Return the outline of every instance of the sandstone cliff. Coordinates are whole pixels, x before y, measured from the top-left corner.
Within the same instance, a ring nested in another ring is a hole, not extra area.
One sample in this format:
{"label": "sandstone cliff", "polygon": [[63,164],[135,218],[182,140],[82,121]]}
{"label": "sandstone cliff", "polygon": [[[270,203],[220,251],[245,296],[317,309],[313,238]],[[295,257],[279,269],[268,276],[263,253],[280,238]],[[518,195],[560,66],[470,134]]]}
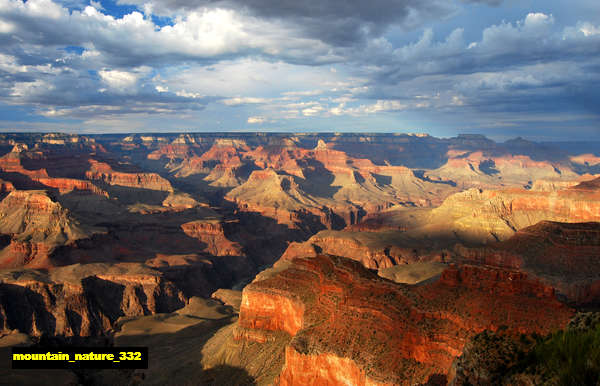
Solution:
{"label": "sandstone cliff", "polygon": [[44,191],[13,191],[0,202],[0,234],[8,236],[8,243],[0,253],[0,266],[4,268],[25,266],[34,267],[48,267],[53,265],[49,258],[50,254],[55,247],[73,242],[86,237],[100,230],[82,225],[72,217],[71,213],[54,200]]}
{"label": "sandstone cliff", "polygon": [[155,173],[128,173],[115,171],[106,163],[96,161],[90,159],[90,169],[85,173],[86,179],[101,181],[109,185],[116,185],[134,188],[171,192],[173,189],[169,181]]}
{"label": "sandstone cliff", "polygon": [[184,305],[184,298],[178,289],[171,283],[162,278],[158,272],[139,265],[127,264],[113,266],[98,264],[78,265],[54,269],[49,273],[33,270],[3,271],[0,278],[0,324],[3,332],[16,329],[24,333],[34,336],[42,335],[77,336],[103,335],[112,329],[118,318],[124,316],[135,316],[174,311]]}
{"label": "sandstone cliff", "polygon": [[530,276],[539,278],[543,282],[556,289],[557,293],[570,303],[580,306],[600,304],[600,273],[598,269],[598,256],[600,256],[600,223],[560,223],[545,221],[532,226],[524,228],[505,241],[491,244],[484,248],[466,248],[458,245],[454,251],[457,259],[472,261],[481,264],[500,266],[527,272]]}
{"label": "sandstone cliff", "polygon": [[465,265],[447,268],[439,281],[426,285],[413,287],[396,284],[380,278],[355,261],[325,255],[307,259],[295,259],[288,267],[258,278],[244,290],[239,322],[242,332],[240,338],[268,342],[269,331],[284,331],[294,337],[285,352],[285,364],[279,379],[280,384],[320,384],[325,381],[334,384],[412,384],[426,381],[431,375],[447,373],[454,358],[460,354],[467,339],[486,328],[494,330],[505,324],[513,332],[547,332],[565,325],[573,312],[555,299],[553,289],[523,273],[496,268]]}

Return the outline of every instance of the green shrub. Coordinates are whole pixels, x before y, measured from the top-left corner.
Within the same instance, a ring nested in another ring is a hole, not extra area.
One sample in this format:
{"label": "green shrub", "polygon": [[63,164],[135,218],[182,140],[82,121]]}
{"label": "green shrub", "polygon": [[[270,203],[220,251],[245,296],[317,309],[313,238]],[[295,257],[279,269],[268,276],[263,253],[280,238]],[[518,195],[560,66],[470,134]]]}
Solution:
{"label": "green shrub", "polygon": [[600,324],[594,328],[586,329],[569,329],[557,332],[548,337],[539,339],[537,343],[525,361],[529,368],[535,368],[536,373],[541,374],[543,378],[557,381],[562,385],[595,385],[600,384]]}

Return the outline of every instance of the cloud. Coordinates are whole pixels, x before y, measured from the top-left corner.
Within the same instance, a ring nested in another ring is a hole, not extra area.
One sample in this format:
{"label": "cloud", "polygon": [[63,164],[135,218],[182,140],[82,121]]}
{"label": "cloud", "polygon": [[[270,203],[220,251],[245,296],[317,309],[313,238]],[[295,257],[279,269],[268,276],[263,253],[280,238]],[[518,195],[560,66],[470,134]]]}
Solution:
{"label": "cloud", "polygon": [[334,46],[350,46],[369,37],[379,36],[384,33],[389,26],[396,25],[406,28],[414,28],[428,21],[436,20],[453,12],[455,8],[451,3],[441,0],[373,0],[369,2],[358,0],[306,0],[302,1],[288,0],[169,0],[157,1],[137,0],[120,0],[124,4],[134,4],[140,6],[147,4],[158,14],[169,16],[181,15],[201,9],[224,9],[233,10],[265,20],[276,21],[283,21],[304,36],[322,41]]}
{"label": "cloud", "polygon": [[262,104],[268,102],[268,100],[264,98],[250,97],[235,97],[233,98],[225,99],[220,102],[228,106],[234,106],[250,104]]}
{"label": "cloud", "polygon": [[252,124],[261,124],[265,122],[266,120],[264,117],[260,116],[252,116],[247,118],[247,123]]}
{"label": "cloud", "polygon": [[503,2],[503,0],[460,0],[464,3],[483,4],[485,4],[491,6],[498,6],[502,4]]}
{"label": "cloud", "polygon": [[[158,26],[148,17],[135,11],[118,18],[91,6],[71,11],[49,0],[30,0],[24,3],[18,0],[0,0],[0,40],[8,48],[16,52],[29,48],[68,46],[84,47],[95,52],[97,60],[112,67],[135,67],[145,65],[163,65],[185,61],[208,63],[235,56],[259,55],[281,58],[292,62],[327,63],[343,60],[334,48],[316,38],[309,38],[298,34],[296,29],[276,20],[265,20],[230,9],[201,8],[175,18],[172,24]],[[46,61],[53,61],[53,57],[46,57]],[[40,60],[44,55],[37,55]]]}
{"label": "cloud", "polygon": [[432,29],[426,29],[418,41],[395,49],[382,60],[375,76],[377,84],[390,83],[395,84],[422,76],[474,74],[484,72],[506,71],[523,66],[542,63],[551,63],[559,61],[569,61],[581,63],[594,61],[594,53],[600,42],[600,35],[594,34],[596,27],[589,23],[581,23],[577,26],[560,29],[555,28],[554,16],[541,13],[529,13],[524,19],[514,23],[503,23],[485,28],[480,41],[470,42],[465,41],[463,28],[454,29],[443,41],[436,41]]}
{"label": "cloud", "polygon": [[[516,21],[500,0],[449,2],[445,0],[333,0],[329,1],[221,0],[120,0],[126,7],[76,0],[0,0],[0,105],[23,106],[44,119],[81,119],[98,126],[103,119],[118,125],[140,118],[151,127],[175,127],[177,122],[193,125],[213,119],[235,126],[272,122],[307,127],[325,122],[328,127],[362,118],[388,123],[412,118],[414,122],[450,125],[452,113],[466,121],[485,122],[481,117],[494,116],[496,128],[517,124],[499,116],[513,114],[542,116],[543,111],[552,116],[564,113],[592,116],[600,114],[596,102],[600,97],[600,61],[596,53],[600,44],[600,20],[592,10],[600,10],[596,2],[585,0],[587,14],[575,5],[577,20],[565,14],[564,9],[550,2],[543,12],[533,9]],[[466,23],[462,12],[479,23]],[[498,8],[472,6],[465,3],[480,3]],[[493,11],[493,22],[484,24]]]}
{"label": "cloud", "polygon": [[109,87],[119,92],[130,92],[134,91],[140,78],[145,71],[147,73],[150,69],[146,68],[133,72],[128,71],[114,70],[104,69],[98,72],[99,75],[103,82]]}

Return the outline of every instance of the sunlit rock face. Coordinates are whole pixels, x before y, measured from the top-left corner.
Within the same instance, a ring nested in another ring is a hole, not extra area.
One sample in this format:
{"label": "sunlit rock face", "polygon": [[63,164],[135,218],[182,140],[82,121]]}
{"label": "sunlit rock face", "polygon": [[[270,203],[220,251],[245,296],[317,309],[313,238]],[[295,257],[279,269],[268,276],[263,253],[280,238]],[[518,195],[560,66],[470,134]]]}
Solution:
{"label": "sunlit rock face", "polygon": [[328,255],[319,255],[311,258],[296,258],[285,267],[258,278],[244,289],[239,325],[246,330],[284,331],[294,337],[286,351],[286,361],[280,377],[281,384],[297,384],[314,379],[339,385],[349,379],[354,384],[405,384],[425,381],[433,374],[446,374],[454,358],[459,355],[466,341],[477,332],[506,326],[516,333],[545,333],[565,325],[573,311],[556,300],[553,288],[519,271],[475,265],[450,266],[436,282],[420,286],[401,285],[380,278],[357,262]]}
{"label": "sunlit rock face", "polygon": [[86,178],[92,180],[97,180],[105,183],[109,185],[116,185],[128,187],[162,191],[172,191],[173,189],[168,180],[155,173],[127,173],[114,171],[108,164],[91,160],[90,163],[90,170],[86,172]]}

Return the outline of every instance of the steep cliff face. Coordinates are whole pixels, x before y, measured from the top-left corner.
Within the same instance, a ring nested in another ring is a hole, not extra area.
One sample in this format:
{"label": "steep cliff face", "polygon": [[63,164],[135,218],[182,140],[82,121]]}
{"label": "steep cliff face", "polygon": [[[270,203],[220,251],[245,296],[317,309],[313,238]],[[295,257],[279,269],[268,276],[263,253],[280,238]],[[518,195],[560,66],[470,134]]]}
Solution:
{"label": "steep cliff face", "polygon": [[366,371],[355,364],[350,358],[341,358],[332,354],[307,355],[300,353],[290,346],[287,346],[285,353],[285,371],[278,377],[277,381],[280,386],[293,386],[297,385],[318,386],[325,385],[329,386],[344,385],[367,386],[380,386],[393,385],[393,383],[384,383],[375,381],[366,375]]}
{"label": "steep cliff face", "polygon": [[176,177],[185,178],[197,174],[208,174],[217,166],[223,171],[233,171],[243,165],[242,158],[244,153],[250,150],[244,141],[240,140],[220,139],[216,139],[211,147],[200,156],[191,156],[184,158],[180,164],[173,169],[176,173]]}
{"label": "steep cliff face", "polygon": [[467,338],[485,329],[494,330],[505,324],[513,332],[547,332],[560,327],[567,323],[573,311],[555,300],[553,289],[523,273],[497,268],[473,266],[450,267],[437,282],[414,287],[397,284],[380,278],[357,262],[327,255],[318,255],[313,258],[293,260],[288,266],[259,277],[244,290],[239,326],[248,330],[284,331],[294,337],[286,351],[286,362],[279,379],[281,384],[301,384],[329,380],[330,384],[343,384],[346,380],[354,384],[405,384],[425,381],[434,374],[446,374],[454,358],[460,354]]}
{"label": "steep cliff face", "polygon": [[374,229],[362,230],[363,222],[339,231],[325,230],[319,232],[303,243],[291,243],[283,255],[283,259],[292,259],[298,257],[307,257],[314,256],[319,252],[349,258],[360,262],[366,267],[372,269],[386,269],[394,266],[429,261],[442,261],[449,255],[446,247],[448,243],[428,240],[420,235],[412,235],[396,227],[378,226]]}
{"label": "steep cliff face", "polygon": [[256,330],[280,331],[284,331],[293,336],[302,328],[305,305],[294,296],[292,292],[277,293],[276,290],[269,293],[262,291],[255,291],[248,289],[243,292],[242,299],[239,323],[240,327]]}
{"label": "steep cliff face", "polygon": [[40,177],[38,178],[34,178],[34,181],[38,182],[43,185],[49,187],[57,189],[61,194],[70,192],[75,191],[91,193],[101,195],[108,198],[108,193],[99,188],[89,181],[75,179],[69,178],[44,178]]}
{"label": "steep cliff face", "polygon": [[[350,238],[359,232],[364,233],[395,234],[396,244],[419,245],[431,245],[440,250],[451,248],[457,243],[472,245],[479,245],[508,239],[519,230],[545,220],[571,223],[600,220],[600,190],[593,180],[555,191],[537,191],[521,189],[511,189],[491,190],[471,189],[451,195],[438,207],[433,209],[407,208],[394,208],[366,216],[361,223],[346,229],[334,237],[343,238]],[[387,242],[390,246],[395,243]]]}
{"label": "steep cliff face", "polygon": [[299,148],[293,140],[283,144],[256,148],[243,154],[244,159],[253,160],[254,164],[264,170],[254,172],[246,182],[229,194],[230,198],[241,204],[255,208],[268,208],[274,196],[266,197],[262,194],[250,194],[270,191],[277,192],[281,188],[274,188],[268,173],[277,173],[279,180],[286,179],[284,191],[291,199],[284,200],[285,195],[280,194],[282,203],[276,207],[288,210],[307,210],[313,212],[320,208],[327,208],[348,225],[357,223],[361,217],[368,213],[381,211],[395,205],[405,205],[428,206],[439,203],[454,189],[448,184],[436,184],[418,177],[412,170],[402,166],[376,165],[368,159],[352,158],[342,151],[332,149],[324,141],[320,140],[314,149]]}
{"label": "steep cliff face", "polygon": [[97,264],[57,268],[49,273],[38,271],[3,271],[0,286],[0,322],[3,332],[16,329],[31,336],[39,336],[43,334],[67,336],[88,336],[104,334],[113,327],[119,317],[146,315],[161,312],[170,312],[185,305],[184,298],[180,291],[171,283],[163,279],[158,272],[134,264],[112,266]]}
{"label": "steep cliff face", "polygon": [[13,191],[0,202],[0,233],[8,236],[9,244],[0,253],[0,267],[13,267],[26,266],[40,268],[53,265],[49,260],[49,254],[55,247],[88,237],[97,230],[83,226],[71,216],[70,212],[56,202],[44,191]]}
{"label": "steep cliff face", "polygon": [[[469,188],[473,187],[487,189],[505,186],[514,187],[521,187],[529,185],[535,180],[558,181],[565,181],[576,180],[578,176],[571,168],[567,159],[552,159],[552,156],[542,160],[535,160],[530,155],[520,154],[510,154],[511,148],[509,147],[503,152],[478,149],[473,151],[457,147],[447,152],[448,159],[446,164],[437,169],[428,172],[427,176],[433,179],[441,179],[455,182],[460,188]],[[553,155],[557,158],[558,154]]]}
{"label": "steep cliff face", "polygon": [[273,169],[252,171],[247,182],[229,192],[224,198],[236,203],[244,211],[260,213],[265,216],[275,219],[278,223],[287,225],[291,228],[299,227],[303,224],[311,226],[330,227],[334,226],[334,218],[329,209],[320,203],[318,199],[303,190],[294,178],[288,175],[279,174]]}
{"label": "steep cliff face", "polygon": [[[76,178],[68,178],[61,175],[70,174],[83,175],[83,171],[79,173],[88,158],[82,157],[76,149],[73,154],[65,153],[58,155],[53,152],[29,151],[26,145],[18,144],[13,147],[13,150],[0,158],[0,172],[15,182],[20,189],[33,189],[46,187],[56,189],[60,194],[76,191],[101,195],[108,197],[108,194],[89,181]],[[12,181],[1,184],[3,191],[13,191],[14,187]],[[50,177],[48,171],[50,169],[61,177]],[[45,168],[34,169],[40,166],[45,166]]]}
{"label": "steep cliff face", "polygon": [[483,236],[476,233],[487,233],[497,239],[504,240],[513,235],[516,230],[529,226],[544,220],[567,222],[596,221],[600,220],[600,190],[578,190],[573,188],[552,192],[536,192],[524,190],[481,190],[473,189],[453,195],[445,201],[443,205],[433,211],[431,216],[435,219],[445,219],[457,233],[464,235],[465,239],[470,237],[469,232],[475,238]]}
{"label": "steep cliff face", "polygon": [[196,140],[189,136],[181,135],[169,144],[161,144],[158,148],[147,155],[147,158],[151,160],[158,160],[164,157],[170,160],[184,159],[190,157],[192,157],[208,149],[207,144]]}
{"label": "steep cliff face", "polygon": [[14,185],[10,182],[8,181],[0,180],[0,193],[7,193],[12,191],[16,189],[15,188]]}
{"label": "steep cliff face", "polygon": [[42,169],[32,170],[24,168],[21,161],[22,153],[28,150],[27,144],[16,143],[10,152],[0,157],[0,170],[5,173],[13,173],[32,178],[47,178],[49,177],[46,169]]}
{"label": "steep cliff face", "polygon": [[173,189],[169,181],[155,173],[128,173],[115,171],[106,163],[96,161],[90,159],[90,169],[85,173],[86,179],[101,181],[109,185],[116,185],[128,187],[161,191],[172,192]]}
{"label": "steep cliff face", "polygon": [[185,234],[189,236],[197,239],[206,244],[204,251],[214,256],[240,256],[244,255],[242,248],[239,244],[231,241],[227,239],[224,233],[223,224],[217,220],[199,220],[182,224],[181,227]]}
{"label": "steep cliff face", "polygon": [[598,266],[598,256],[600,256],[600,224],[596,222],[590,223],[560,223],[545,221],[532,226],[522,229],[506,241],[491,244],[484,248],[466,248],[458,245],[454,251],[457,259],[474,262],[481,264],[500,266],[519,270],[528,274],[555,288],[559,295],[563,296],[566,300],[577,305],[595,304],[600,302],[600,280]]}

